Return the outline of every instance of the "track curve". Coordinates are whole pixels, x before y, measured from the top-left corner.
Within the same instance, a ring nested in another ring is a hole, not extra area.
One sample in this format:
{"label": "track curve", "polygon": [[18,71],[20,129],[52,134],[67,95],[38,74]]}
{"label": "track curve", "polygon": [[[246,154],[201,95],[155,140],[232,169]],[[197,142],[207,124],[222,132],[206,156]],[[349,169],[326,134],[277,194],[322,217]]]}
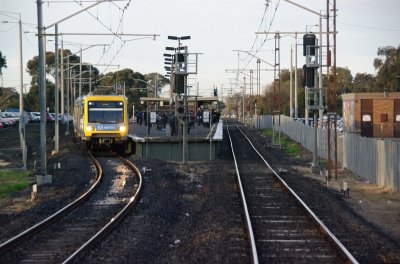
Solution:
{"label": "track curve", "polygon": [[138,201],[142,185],[142,177],[139,169],[130,162],[121,157],[117,158],[95,158],[91,156],[98,172],[95,182],[85,194],[45,220],[17,236],[2,244],[2,255],[0,255],[0,262],[18,263],[22,262],[43,263],[52,263],[69,262],[78,256],[110,231],[125,216],[127,211]]}

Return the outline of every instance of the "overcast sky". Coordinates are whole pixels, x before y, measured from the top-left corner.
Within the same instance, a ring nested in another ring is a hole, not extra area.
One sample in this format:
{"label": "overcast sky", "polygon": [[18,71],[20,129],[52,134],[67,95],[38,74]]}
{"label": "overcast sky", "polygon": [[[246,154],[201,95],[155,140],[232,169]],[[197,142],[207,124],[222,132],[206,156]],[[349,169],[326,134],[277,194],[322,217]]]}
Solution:
{"label": "overcast sky", "polygon": [[[191,78],[191,84],[199,83],[200,95],[209,96],[214,85],[218,87],[221,95],[221,85],[225,96],[235,88],[236,73],[227,73],[226,69],[256,69],[256,59],[243,52],[237,53],[232,50],[250,51],[266,62],[274,63],[274,34],[256,36],[255,32],[260,31],[300,32],[309,31],[318,32],[319,16],[282,0],[270,0],[267,9],[265,0],[132,0],[125,10],[124,6],[130,1],[115,1],[115,3],[103,3],[59,24],[59,33],[105,33],[116,32],[128,34],[159,34],[155,41],[149,38],[133,40],[133,37],[123,37],[124,42],[111,36],[79,36],[63,35],[66,48],[78,53],[80,45],[113,44],[105,47],[93,47],[84,51],[82,55],[84,62],[95,64],[108,64],[119,65],[119,68],[98,66],[100,72],[114,71],[128,67],[144,74],[152,72],[165,73],[163,54],[166,46],[177,46],[177,41],[168,40],[167,35],[182,36],[190,35],[192,40],[185,40],[183,44],[189,46],[189,52],[199,53],[198,75]],[[400,43],[400,0],[337,0],[337,66],[349,68],[354,76],[357,72],[375,74],[373,59],[377,57],[377,47],[390,46],[398,47]],[[23,23],[23,52],[24,70],[28,60],[37,55],[37,38],[35,37],[37,21],[37,6],[35,0],[1,0],[0,13],[0,21],[16,22],[17,15],[3,12],[21,13]],[[0,50],[7,59],[7,69],[3,69],[3,84],[6,88],[19,86],[18,63],[19,59],[18,38],[18,25],[14,23],[0,23]],[[76,12],[81,9],[80,2],[84,6],[92,5],[94,1],[69,1],[54,0],[43,3],[43,25],[48,26]],[[295,42],[294,36],[282,36],[280,43],[280,69],[290,68],[290,48]],[[318,0],[291,0],[316,12],[326,13],[326,1]],[[264,86],[273,80],[273,71],[263,71],[261,77],[261,85]],[[300,49],[298,55],[298,66],[300,69],[305,62]],[[54,41],[49,41],[54,37],[48,37],[47,50],[54,50]],[[272,69],[269,65],[262,62],[261,69]],[[24,83],[30,83],[30,77],[25,72]],[[49,28],[46,33],[54,33],[54,28]],[[322,20],[324,30],[326,30],[326,21]],[[301,34],[297,43],[302,43]],[[242,82],[245,75],[239,75]],[[327,42],[324,36],[323,45]]]}

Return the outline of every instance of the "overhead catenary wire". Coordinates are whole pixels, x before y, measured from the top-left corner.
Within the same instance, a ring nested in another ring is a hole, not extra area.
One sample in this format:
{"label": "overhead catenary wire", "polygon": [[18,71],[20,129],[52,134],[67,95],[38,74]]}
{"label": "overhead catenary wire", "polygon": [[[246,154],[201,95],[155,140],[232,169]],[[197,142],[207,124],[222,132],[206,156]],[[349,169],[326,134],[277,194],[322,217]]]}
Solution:
{"label": "overhead catenary wire", "polygon": [[[256,56],[262,49],[266,43],[270,40],[274,40],[276,38],[268,38],[268,35],[270,31],[274,21],[280,2],[280,0],[278,0],[271,13],[272,13],[271,19],[270,19],[268,23],[267,22],[267,17],[266,19],[267,12],[270,8],[272,6],[271,4],[271,0],[266,0],[266,7],[265,7],[263,15],[259,25],[258,30],[260,30],[262,25],[266,26],[265,27],[264,31],[266,32],[265,37],[262,42],[261,45],[256,48],[256,44],[258,39],[258,35],[257,33],[247,56],[241,61],[246,61],[247,59],[247,63],[243,66],[241,67],[240,68],[238,64],[237,83],[239,78],[238,76],[239,72],[244,72],[249,66]],[[267,26],[268,24],[268,29],[266,28]],[[238,84],[235,85],[238,86]]]}
{"label": "overhead catenary wire", "polygon": [[[254,53],[254,55],[257,55],[262,48],[264,47],[265,43],[269,40],[273,40],[276,38],[268,38],[268,36],[269,34],[278,9],[280,2],[280,0],[278,0],[278,1],[273,11],[273,14],[271,20],[270,20],[268,29],[264,29],[267,33],[262,43]],[[243,69],[243,70],[247,68],[254,58],[252,55],[248,62]],[[252,49],[251,48],[250,53],[253,53],[253,46]],[[250,55],[247,56],[247,57],[248,58]]]}
{"label": "overhead catenary wire", "polygon": [[[265,19],[266,22],[265,18],[269,4],[271,0],[266,0],[266,2],[264,12],[260,22],[260,26],[259,24],[258,30],[260,30],[263,23]],[[255,37],[251,48],[250,51],[252,51],[254,47],[259,36],[257,34]],[[248,54],[246,58],[248,58],[249,55]]]}
{"label": "overhead catenary wire", "polygon": [[[93,13],[88,10],[86,10],[87,13],[95,19],[105,28],[113,34],[114,34],[114,36],[109,46],[102,54],[99,59],[97,63],[100,63],[103,59],[106,54],[109,54],[110,50],[113,48],[116,43],[116,39],[118,39],[122,42],[121,46],[117,49],[111,57],[109,64],[112,64],[122,49],[125,45],[127,41],[128,40],[124,40],[121,36],[120,37],[118,32],[122,26],[125,13],[125,11],[129,6],[132,1],[133,0],[124,0],[125,2],[128,1],[128,3],[122,8],[114,3],[112,3],[114,6],[118,8],[121,13],[120,14],[120,18],[116,28],[114,32],[111,26],[107,26],[104,22],[99,19],[98,15],[94,15]],[[78,5],[82,6],[82,1],[72,0]],[[102,74],[106,72],[109,68],[107,66],[102,72]],[[110,11],[110,15],[111,17],[111,13]]]}
{"label": "overhead catenary wire", "polygon": [[344,22],[339,22],[338,20],[337,24],[340,24],[353,27],[361,28],[370,30],[379,31],[397,32],[399,32],[400,30],[400,29],[395,29],[383,28],[370,26],[364,25],[355,24]]}

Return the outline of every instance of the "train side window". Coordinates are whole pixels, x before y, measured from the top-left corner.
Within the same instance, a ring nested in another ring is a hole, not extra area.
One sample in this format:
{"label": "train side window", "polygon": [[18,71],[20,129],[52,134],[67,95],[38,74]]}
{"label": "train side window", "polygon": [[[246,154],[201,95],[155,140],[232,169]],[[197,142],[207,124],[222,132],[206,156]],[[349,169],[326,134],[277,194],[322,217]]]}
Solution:
{"label": "train side window", "polygon": [[80,107],[81,118],[83,119],[84,115],[84,104],[83,101]]}

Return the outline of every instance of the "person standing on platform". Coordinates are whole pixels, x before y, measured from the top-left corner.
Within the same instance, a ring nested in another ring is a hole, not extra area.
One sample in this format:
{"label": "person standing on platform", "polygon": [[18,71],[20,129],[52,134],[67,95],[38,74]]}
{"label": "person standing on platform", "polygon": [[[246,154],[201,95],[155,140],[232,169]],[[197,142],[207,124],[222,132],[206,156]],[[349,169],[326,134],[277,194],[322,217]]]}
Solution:
{"label": "person standing on platform", "polygon": [[173,136],[177,135],[177,120],[176,116],[172,113],[171,115],[170,122],[171,132],[171,136]]}
{"label": "person standing on platform", "polygon": [[163,112],[161,117],[164,130],[165,128],[166,130],[166,125],[168,121],[168,117],[165,112]]}
{"label": "person standing on platform", "polygon": [[197,121],[199,127],[203,122],[202,121],[203,114],[203,110],[199,109],[197,115]]}
{"label": "person standing on platform", "polygon": [[146,119],[148,130],[148,136],[150,133],[150,129],[152,125],[150,121],[151,121],[150,116],[150,112],[146,112]]}
{"label": "person standing on platform", "polygon": [[141,110],[139,111],[138,112],[138,116],[137,116],[139,123],[140,127],[142,125],[143,119],[143,114]]}

